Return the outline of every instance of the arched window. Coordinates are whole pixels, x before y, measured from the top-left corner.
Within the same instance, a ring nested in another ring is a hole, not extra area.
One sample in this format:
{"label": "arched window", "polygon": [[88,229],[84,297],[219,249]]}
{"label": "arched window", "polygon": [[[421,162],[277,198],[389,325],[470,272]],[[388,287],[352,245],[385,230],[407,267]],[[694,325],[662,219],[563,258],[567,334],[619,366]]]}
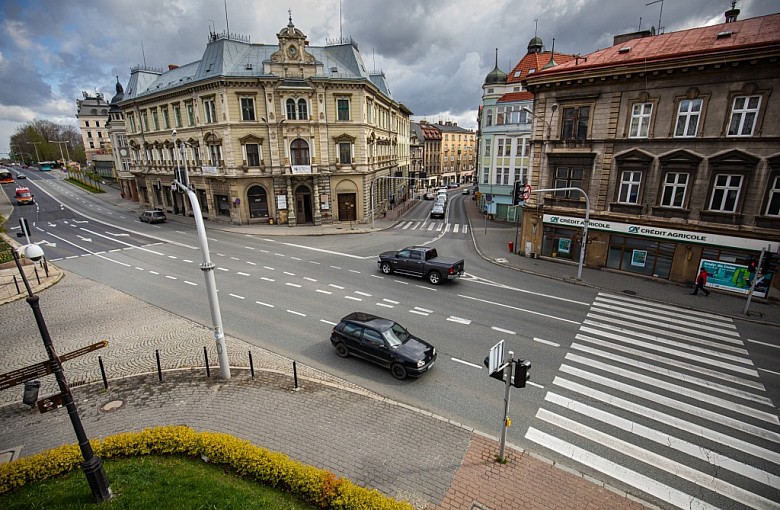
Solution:
{"label": "arched window", "polygon": [[298,102],[298,119],[301,120],[308,120],[308,117],[307,104],[305,99],[299,99]]}
{"label": "arched window", "polygon": [[301,139],[295,139],[291,144],[290,148],[292,165],[310,165],[309,152],[309,147],[307,142]]}
{"label": "arched window", "polygon": [[268,203],[267,191],[261,186],[256,185],[249,188],[247,192],[247,199],[249,207],[250,218],[269,218]]}
{"label": "arched window", "polygon": [[287,99],[286,103],[287,117],[288,120],[295,120],[296,118],[295,105],[295,101],[292,99]]}

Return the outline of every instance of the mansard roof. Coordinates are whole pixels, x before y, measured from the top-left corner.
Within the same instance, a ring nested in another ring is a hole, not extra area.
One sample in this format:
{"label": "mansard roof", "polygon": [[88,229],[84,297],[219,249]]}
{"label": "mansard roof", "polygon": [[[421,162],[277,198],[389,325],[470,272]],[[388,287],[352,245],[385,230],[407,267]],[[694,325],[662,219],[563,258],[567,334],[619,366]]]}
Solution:
{"label": "mansard roof", "polygon": [[[282,78],[264,70],[270,67],[272,54],[279,51],[279,44],[266,44],[250,43],[248,39],[226,34],[219,35],[213,34],[200,59],[182,66],[171,66],[165,70],[139,66],[131,70],[131,77],[124,96],[125,100],[137,98],[175,88],[218,78]],[[314,57],[313,74],[312,78],[320,80],[349,80],[369,82],[389,99],[394,100],[384,73],[379,71],[369,72],[364,65],[356,43],[349,38],[339,43],[322,46],[305,46],[306,52]]]}

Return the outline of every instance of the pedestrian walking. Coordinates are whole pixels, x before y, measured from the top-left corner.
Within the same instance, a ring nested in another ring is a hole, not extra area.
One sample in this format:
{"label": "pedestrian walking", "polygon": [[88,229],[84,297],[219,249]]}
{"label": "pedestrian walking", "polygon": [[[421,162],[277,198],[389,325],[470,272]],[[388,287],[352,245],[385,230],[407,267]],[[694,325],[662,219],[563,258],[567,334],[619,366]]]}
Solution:
{"label": "pedestrian walking", "polygon": [[701,290],[704,292],[705,296],[709,296],[710,293],[705,287],[707,281],[707,277],[710,275],[708,273],[703,267],[698,274],[695,281],[695,286],[694,291],[690,294],[697,295],[698,291]]}

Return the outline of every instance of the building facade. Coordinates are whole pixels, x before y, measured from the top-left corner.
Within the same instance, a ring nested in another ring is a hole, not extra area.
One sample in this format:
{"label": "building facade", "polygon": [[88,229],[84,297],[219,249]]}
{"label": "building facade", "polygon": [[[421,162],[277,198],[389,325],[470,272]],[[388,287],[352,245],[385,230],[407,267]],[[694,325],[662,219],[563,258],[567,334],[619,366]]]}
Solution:
{"label": "building facade", "polygon": [[[661,35],[634,34],[635,38],[622,38],[613,46],[527,76],[525,86],[534,95],[533,187],[558,190],[533,195],[523,213],[521,249],[524,253],[577,260],[581,247],[586,246],[585,264],[678,282],[692,282],[699,267],[706,267],[718,287],[746,294],[750,284],[747,269],[762,256],[762,250],[776,253],[780,245],[780,102],[773,91],[780,86],[780,14],[738,21],[732,10],[731,22]],[[583,225],[589,203],[588,238],[583,238]]]}
{"label": "building facade", "polygon": [[145,205],[178,214],[191,214],[190,205],[172,185],[176,168],[186,168],[204,218],[237,224],[279,223],[291,226],[349,221],[366,222],[386,208],[394,197],[409,187],[409,109],[393,99],[383,72],[366,70],[356,43],[350,39],[333,41],[322,47],[310,46],[305,35],[289,20],[273,44],[255,44],[235,34],[211,34],[202,59],[180,67],[171,65],[168,70],[135,67],[119,106],[124,114],[130,151],[129,171],[133,174],[138,201]]}
{"label": "building facade", "polygon": [[441,180],[440,184],[444,186],[454,183],[472,182],[475,170],[476,154],[476,136],[475,132],[461,127],[450,121],[440,121],[435,126],[441,133],[441,152],[440,157],[441,165],[440,172]]}
{"label": "building facade", "polygon": [[531,145],[533,94],[524,87],[523,80],[546,67],[571,60],[572,56],[544,50],[541,38],[535,36],[529,43],[527,53],[515,66],[508,75],[499,69],[497,57],[495,69],[485,78],[479,122],[480,152],[477,159],[481,206],[486,213],[498,219],[515,221],[517,210],[513,201],[513,192],[516,182],[530,183]]}
{"label": "building facade", "polygon": [[107,124],[109,120],[109,105],[100,92],[93,95],[87,92],[82,92],[83,98],[76,101],[77,107],[77,112],[76,116],[79,120],[79,127],[85,152],[86,162],[89,167],[97,173],[105,177],[114,177],[114,170]]}

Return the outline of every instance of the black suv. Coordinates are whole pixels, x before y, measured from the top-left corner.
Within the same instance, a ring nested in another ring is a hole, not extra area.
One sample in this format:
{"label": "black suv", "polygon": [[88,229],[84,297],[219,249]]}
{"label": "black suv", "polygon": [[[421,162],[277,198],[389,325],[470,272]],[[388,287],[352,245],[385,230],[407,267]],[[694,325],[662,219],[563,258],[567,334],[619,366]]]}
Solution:
{"label": "black suv", "polygon": [[431,368],[436,358],[436,350],[432,345],[412,335],[404,327],[392,320],[361,312],[354,312],[344,317],[332,330],[331,341],[335,347],[338,355],[345,358],[352,354],[390,369],[394,378],[402,380],[408,376],[418,377]]}

